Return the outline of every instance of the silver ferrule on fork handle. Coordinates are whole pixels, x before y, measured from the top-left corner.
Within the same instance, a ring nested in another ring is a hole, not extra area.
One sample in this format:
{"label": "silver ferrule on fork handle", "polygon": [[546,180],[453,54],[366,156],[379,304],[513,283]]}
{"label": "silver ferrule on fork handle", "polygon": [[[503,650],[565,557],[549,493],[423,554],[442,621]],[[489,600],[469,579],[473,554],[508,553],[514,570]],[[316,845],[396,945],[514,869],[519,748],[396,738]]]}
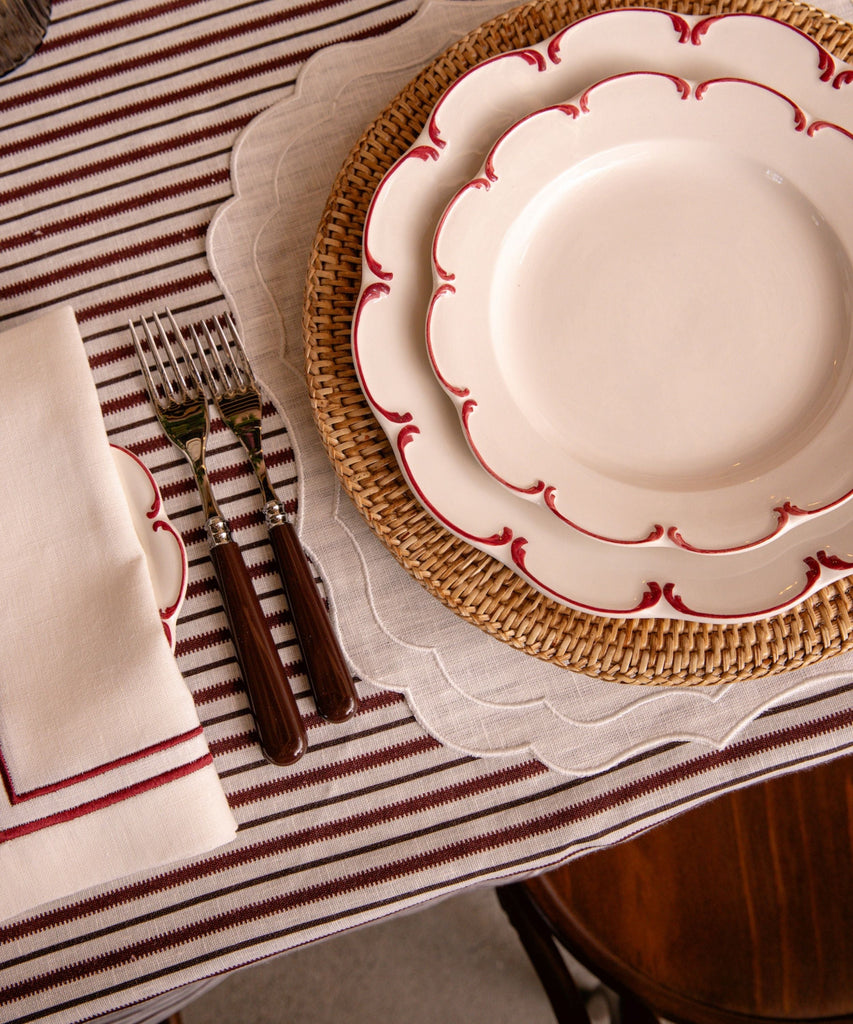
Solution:
{"label": "silver ferrule on fork handle", "polygon": [[208,541],[211,547],[217,546],[231,542],[232,538],[229,525],[225,519],[219,515],[214,515],[206,520],[205,525]]}
{"label": "silver ferrule on fork handle", "polygon": [[265,524],[268,528],[287,522],[288,520],[284,504],[277,499],[273,499],[266,502],[263,507],[263,512]]}

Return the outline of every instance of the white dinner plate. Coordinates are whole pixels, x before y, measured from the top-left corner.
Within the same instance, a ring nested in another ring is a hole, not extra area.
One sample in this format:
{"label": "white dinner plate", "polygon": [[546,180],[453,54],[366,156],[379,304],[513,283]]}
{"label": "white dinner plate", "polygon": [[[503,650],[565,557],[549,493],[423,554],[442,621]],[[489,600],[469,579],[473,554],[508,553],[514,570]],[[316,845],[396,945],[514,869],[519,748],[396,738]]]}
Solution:
{"label": "white dinner plate", "polygon": [[[792,98],[810,126],[817,118],[853,128],[852,68],[840,64],[806,36],[782,23],[748,14],[692,19],[651,9],[609,11],[580,20],[538,46],[491,58],[461,77],[446,91],[414,146],[389,171],[375,193],[365,224],[363,282],[353,324],[353,354],[364,393],[392,444],[408,482],[424,506],[449,530],[512,568],[536,588],[566,605],[605,615],[741,621],[765,617],[792,606],[818,588],[853,571],[853,523],[848,502],[757,548],[709,557],[676,546],[614,545],[566,528],[549,509],[518,498],[480,468],[459,431],[456,411],[437,383],[427,355],[424,334],[432,287],[431,242],[440,215],[458,189],[475,175],[495,140],[513,124],[539,108],[565,101],[603,78],[633,70],[660,71],[695,81],[727,76],[754,78]],[[643,53],[643,67],[637,67],[636,53]]]}
{"label": "white dinner plate", "polygon": [[145,554],[164,632],[174,652],[175,646],[175,625],[186,594],[188,575],[188,565],[185,547],[180,536],[169,521],[164,511],[161,496],[155,480],[143,463],[131,451],[116,445],[111,445],[114,460],[126,498],[135,530]]}
{"label": "white dinner plate", "polygon": [[439,381],[456,406],[467,442],[486,471],[516,494],[543,504],[568,526],[616,543],[674,543],[706,554],[758,545],[849,498],[853,482],[853,403],[851,339],[853,328],[853,207],[845,195],[853,178],[853,138],[826,121],[810,124],[795,102],[759,83],[727,78],[695,83],[672,75],[638,72],[615,76],[591,86],[575,99],[530,114],[498,138],[477,175],[454,196],[438,224],[433,250],[434,291],[427,324],[427,350]]}

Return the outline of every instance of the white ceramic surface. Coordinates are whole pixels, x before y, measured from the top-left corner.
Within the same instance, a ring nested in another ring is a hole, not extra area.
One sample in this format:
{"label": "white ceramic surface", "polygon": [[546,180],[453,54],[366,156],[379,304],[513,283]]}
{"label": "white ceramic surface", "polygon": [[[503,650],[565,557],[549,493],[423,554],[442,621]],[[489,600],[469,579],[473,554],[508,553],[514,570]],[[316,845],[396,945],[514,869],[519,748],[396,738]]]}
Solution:
{"label": "white ceramic surface", "polygon": [[851,383],[853,209],[845,199],[846,182],[853,180],[853,139],[825,122],[809,125],[805,113],[780,93],[742,80],[718,79],[697,84],[662,74],[628,73],[595,84],[574,100],[531,114],[501,136],[475,178],[458,191],[439,221],[433,251],[434,291],[427,324],[427,346],[437,377],[456,406],[467,442],[485,469],[516,494],[544,504],[569,526],[617,543],[675,544],[714,553],[759,544],[847,499],[853,487],[853,390]]}
{"label": "white ceramic surface", "polygon": [[153,477],[141,461],[131,451],[116,445],[111,445],[115,463],[128,504],[134,527],[146,557],[163,629],[173,651],[175,647],[175,625],[186,594],[188,567],[186,552],[181,537],[172,526],[164,512],[160,492]]}
{"label": "white ceramic surface", "polygon": [[[644,751],[687,741],[698,751],[724,747],[778,722],[777,710],[820,694],[845,694],[850,654],[778,675],[696,687],[628,686],[592,679],[521,653],[457,617],[416,582],[377,538],[344,492],[319,438],[303,378],[302,305],[305,271],[328,195],[353,142],[377,113],[448,45],[505,9],[501,0],[428,0],[412,19],[389,36],[336,46],[316,54],[301,73],[297,92],[256,117],[235,148],[232,168],[234,197],[217,212],[207,241],[211,265],[240,322],[255,367],[287,425],[299,471],[297,523],[301,540],[322,576],[336,628],[350,665],[372,695],[389,689],[403,694],[419,723],[443,743],[468,755],[498,759],[526,752],[564,774],[586,776]],[[599,32],[584,39],[604,63],[611,44],[610,20],[601,18]],[[853,12],[848,0],[830,0],[838,13]],[[605,66],[588,84],[612,70]],[[749,22],[741,21],[741,32],[750,33]],[[810,702],[803,715],[816,714]]]}
{"label": "white ceramic surface", "polygon": [[781,23],[750,15],[722,16],[701,20],[648,9],[602,13],[577,22],[537,47],[498,56],[477,66],[446,91],[414,146],[388,173],[375,194],[366,223],[363,286],[353,325],[354,355],[362,387],[396,452],[410,485],[426,508],[451,531],[505,563],[541,591],[570,606],[606,615],[737,621],[758,619],[792,606],[814,590],[853,571],[853,519],[848,502],[757,548],[709,557],[672,545],[614,545],[566,527],[548,508],[521,499],[480,469],[464,440],[454,408],[436,382],[423,341],[432,287],[430,265],[432,235],[444,209],[459,188],[476,175],[495,140],[516,121],[543,107],[563,102],[601,79],[630,70],[658,71],[696,81],[720,77],[753,78],[787,95],[803,112],[808,126],[821,119],[853,129],[852,72],[802,34]]}

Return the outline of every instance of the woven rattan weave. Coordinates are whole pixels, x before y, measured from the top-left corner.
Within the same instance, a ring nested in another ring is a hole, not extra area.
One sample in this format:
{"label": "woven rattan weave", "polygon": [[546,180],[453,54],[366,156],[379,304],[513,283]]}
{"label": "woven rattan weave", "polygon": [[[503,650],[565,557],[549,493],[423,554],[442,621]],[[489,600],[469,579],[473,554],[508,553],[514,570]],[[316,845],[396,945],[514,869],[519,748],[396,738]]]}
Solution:
{"label": "woven rattan weave", "polygon": [[408,487],[391,448],[358,386],[350,345],[350,324],[360,285],[362,227],[369,201],[384,172],[416,139],[437,99],[456,78],[476,63],[499,52],[537,43],[566,25],[593,12],[624,6],[654,6],[689,14],[744,12],[776,17],[806,32],[842,61],[853,53],[853,27],[807,5],[785,2],[641,3],[543,1],[516,7],[470,33],[423,70],[363,133],[338,175],[318,229],[308,275],[303,321],[308,385],[320,435],[343,486],[367,522],[407,571],[450,609],[494,637],[540,659],[605,680],[640,684],[695,685],[734,681],[796,668],[847,650],[853,642],[853,580],[829,586],[784,615],[746,625],[704,624],[675,620],[607,619],[571,610],[543,596],[505,566],[444,530],[421,506]]}

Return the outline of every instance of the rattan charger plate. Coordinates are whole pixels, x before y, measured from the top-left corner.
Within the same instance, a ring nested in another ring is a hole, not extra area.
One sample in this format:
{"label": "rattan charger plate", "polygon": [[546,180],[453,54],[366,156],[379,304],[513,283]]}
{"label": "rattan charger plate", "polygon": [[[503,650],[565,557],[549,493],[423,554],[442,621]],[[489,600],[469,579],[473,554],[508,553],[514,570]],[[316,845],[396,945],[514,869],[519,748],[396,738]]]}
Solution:
{"label": "rattan charger plate", "polygon": [[640,620],[597,617],[565,607],[542,595],[504,565],[449,533],[424,510],[409,488],[382,429],[373,416],[357,380],[350,344],[350,325],[360,286],[362,228],[371,196],[385,172],[414,142],[441,93],[469,67],[499,52],[534,44],[583,16],[618,6],[653,6],[691,15],[743,12],[773,16],[806,32],[843,61],[853,53],[853,27],[801,3],[727,0],[717,3],[634,3],[540,0],[512,9],[468,34],[422,71],[363,133],[338,175],[316,234],[306,288],[303,321],[307,379],[317,427],[340,481],[366,521],[413,578],[448,607],[495,638],[542,660],[608,681],[643,684],[692,685],[736,681],[800,667],[848,650],[853,642],[853,579],[832,584],[783,615],[747,624],[706,624],[669,619]]}

